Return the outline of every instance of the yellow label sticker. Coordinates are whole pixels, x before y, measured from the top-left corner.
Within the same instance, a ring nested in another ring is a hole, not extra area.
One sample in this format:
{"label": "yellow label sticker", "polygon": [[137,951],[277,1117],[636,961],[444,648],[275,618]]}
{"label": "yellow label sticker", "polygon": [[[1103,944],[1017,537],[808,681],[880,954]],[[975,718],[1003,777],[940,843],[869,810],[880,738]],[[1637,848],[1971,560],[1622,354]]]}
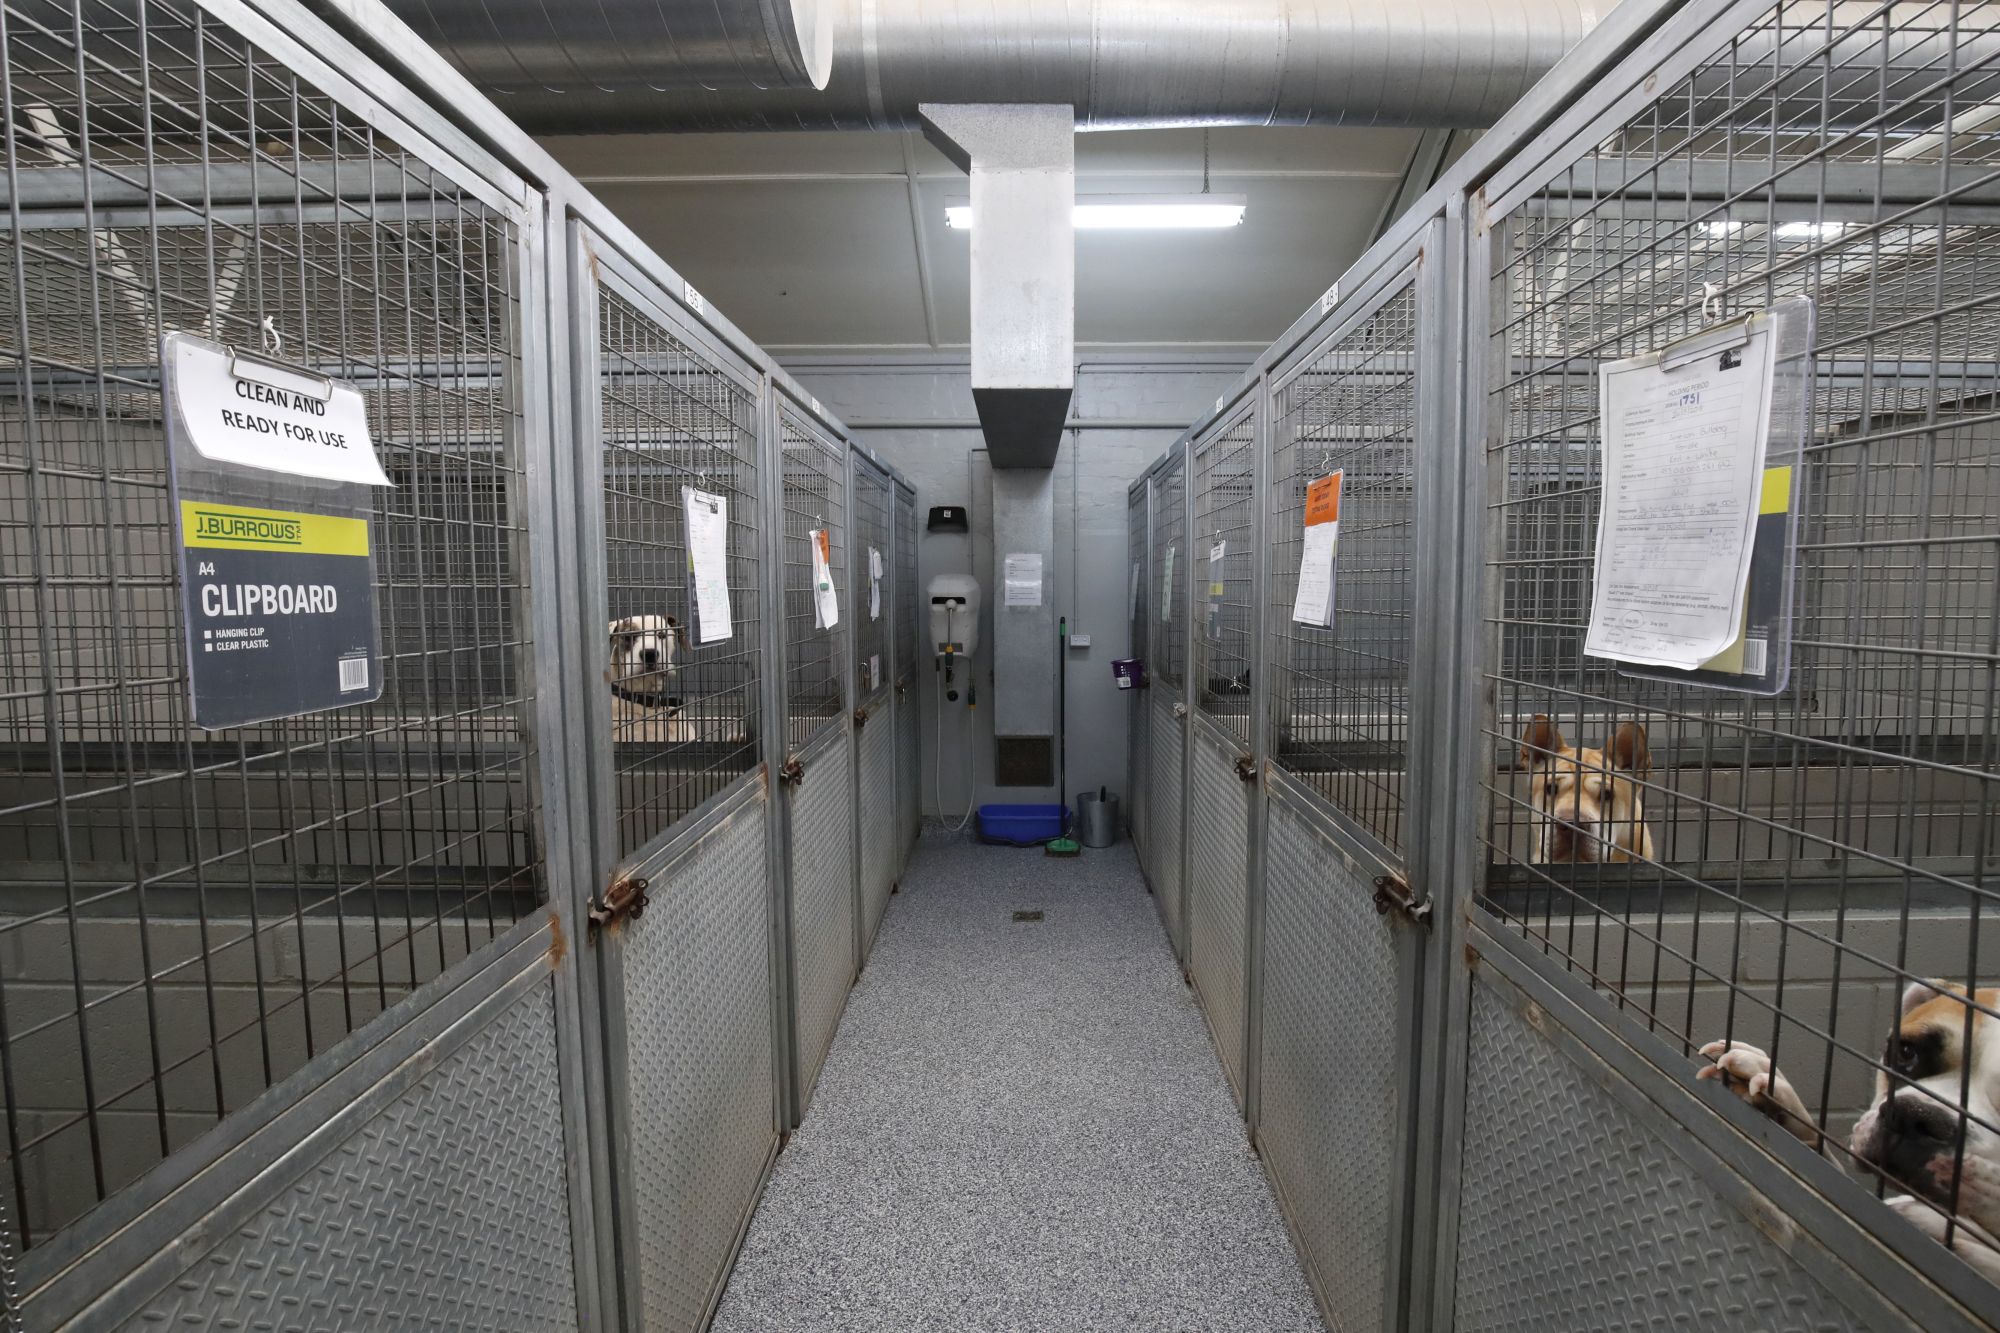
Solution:
{"label": "yellow label sticker", "polygon": [[1759,515],[1780,514],[1789,511],[1793,468],[1788,466],[1764,469],[1759,508]]}
{"label": "yellow label sticker", "polygon": [[184,500],[180,504],[183,546],[190,548],[199,547],[366,557],[369,553],[369,523],[364,519],[285,511],[277,511]]}

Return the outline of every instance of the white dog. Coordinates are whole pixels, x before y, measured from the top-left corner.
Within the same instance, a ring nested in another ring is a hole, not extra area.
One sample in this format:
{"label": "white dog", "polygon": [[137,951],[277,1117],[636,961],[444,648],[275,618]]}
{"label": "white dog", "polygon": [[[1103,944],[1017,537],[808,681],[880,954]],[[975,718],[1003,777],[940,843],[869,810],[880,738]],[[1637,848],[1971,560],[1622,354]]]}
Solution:
{"label": "white dog", "polygon": [[676,691],[678,672],[676,657],[686,646],[685,630],[672,615],[638,615],[612,621],[609,626],[609,662],[605,676],[613,695],[648,708],[667,707],[669,718],[679,712],[684,702]]}
{"label": "white dog", "polygon": [[[1889,1206],[1937,1241],[1947,1239],[1946,1209],[1957,1207],[1951,1238],[1955,1252],[1988,1277],[2000,1281],[2000,1137],[1990,1126],[2000,1123],[2000,1025],[1975,1010],[1967,1043],[1965,989],[1947,981],[1913,982],[1905,989],[1899,1026],[1889,1040],[1882,1064],[1898,1076],[1878,1070],[1875,1098],[1852,1132],[1849,1148],[1864,1168],[1909,1192],[1885,1198]],[[1720,1080],[1748,1104],[1776,1120],[1802,1140],[1813,1144],[1818,1136],[1801,1098],[1764,1052],[1740,1042],[1713,1041],[1700,1052],[1713,1063],[1698,1071],[1697,1078]],[[1977,990],[1976,1003],[1989,1010],[2000,1004],[2000,989]]]}

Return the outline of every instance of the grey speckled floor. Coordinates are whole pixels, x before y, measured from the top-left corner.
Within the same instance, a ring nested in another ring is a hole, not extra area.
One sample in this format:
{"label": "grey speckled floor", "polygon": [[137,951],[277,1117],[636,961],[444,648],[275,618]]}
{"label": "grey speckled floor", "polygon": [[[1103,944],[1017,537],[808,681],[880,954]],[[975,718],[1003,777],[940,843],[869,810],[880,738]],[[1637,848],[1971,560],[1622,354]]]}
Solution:
{"label": "grey speckled floor", "polygon": [[[714,1323],[720,1333],[853,1330],[1239,1330],[1271,1333],[1322,1328],[1190,991],[1184,986],[1127,844],[1063,861],[1033,851],[983,847],[931,830],[918,850],[827,1059],[807,1120],[779,1160]],[[1014,909],[1044,910],[1040,923],[1014,923]]]}

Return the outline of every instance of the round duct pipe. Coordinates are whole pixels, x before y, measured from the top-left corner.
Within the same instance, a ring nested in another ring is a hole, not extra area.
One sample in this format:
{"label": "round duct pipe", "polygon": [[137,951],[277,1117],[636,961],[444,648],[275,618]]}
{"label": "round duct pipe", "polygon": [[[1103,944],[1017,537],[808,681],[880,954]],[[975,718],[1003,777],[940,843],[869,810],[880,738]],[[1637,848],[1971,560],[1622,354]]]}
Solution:
{"label": "round duct pipe", "polygon": [[1571,47],[1611,0],[878,0],[391,0],[389,5],[529,130],[542,133],[754,129],[900,129],[914,127],[920,102],[1073,104],[1079,129],[1214,124],[1365,124],[1449,127],[1488,126]]}
{"label": "round duct pipe", "polygon": [[570,99],[587,100],[624,115],[680,97],[723,91],[761,95],[791,89],[810,95],[827,86],[832,69],[834,7],[840,0],[527,0],[392,0],[390,7],[422,37],[522,121],[560,113]]}

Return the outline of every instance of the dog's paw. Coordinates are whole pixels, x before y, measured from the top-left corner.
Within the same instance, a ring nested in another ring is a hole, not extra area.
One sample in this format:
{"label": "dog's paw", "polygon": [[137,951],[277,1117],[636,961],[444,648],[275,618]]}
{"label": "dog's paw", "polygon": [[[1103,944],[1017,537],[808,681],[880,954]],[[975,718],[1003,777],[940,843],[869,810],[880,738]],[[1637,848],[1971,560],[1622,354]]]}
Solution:
{"label": "dog's paw", "polygon": [[1770,1056],[1759,1048],[1744,1043],[1720,1041],[1709,1042],[1700,1049],[1700,1054],[1712,1062],[1696,1073],[1698,1080],[1718,1080],[1753,1108],[1780,1122],[1796,1136],[1809,1142],[1815,1138],[1814,1128],[1801,1099],[1783,1075],[1773,1067]]}

